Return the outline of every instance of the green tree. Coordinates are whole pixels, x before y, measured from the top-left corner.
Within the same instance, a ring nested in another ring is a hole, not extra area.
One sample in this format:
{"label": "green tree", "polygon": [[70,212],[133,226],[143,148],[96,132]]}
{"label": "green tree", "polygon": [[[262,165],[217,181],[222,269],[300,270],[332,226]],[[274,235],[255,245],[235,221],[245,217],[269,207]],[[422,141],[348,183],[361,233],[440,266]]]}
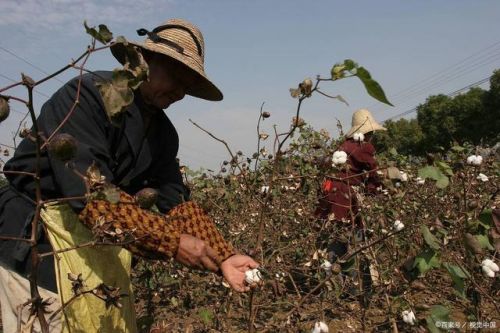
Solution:
{"label": "green tree", "polygon": [[456,119],[451,109],[452,100],[453,99],[445,95],[438,95],[434,96],[430,96],[425,103],[418,106],[417,109],[417,120],[423,134],[422,145],[423,150],[428,151],[435,151],[442,147],[448,146],[451,141],[453,141],[457,126]]}
{"label": "green tree", "polygon": [[400,119],[396,121],[387,120],[384,124],[388,131],[381,131],[375,132],[375,144],[377,151],[382,152],[392,148],[396,149],[399,153],[407,155],[418,155],[423,152],[422,145],[423,133],[418,123],[417,119]]}
{"label": "green tree", "polygon": [[485,143],[493,145],[500,140],[500,93],[500,70],[495,70],[490,80],[490,89],[484,94],[483,99],[483,110],[484,112],[482,116],[483,122],[483,126],[481,131],[485,138]]}

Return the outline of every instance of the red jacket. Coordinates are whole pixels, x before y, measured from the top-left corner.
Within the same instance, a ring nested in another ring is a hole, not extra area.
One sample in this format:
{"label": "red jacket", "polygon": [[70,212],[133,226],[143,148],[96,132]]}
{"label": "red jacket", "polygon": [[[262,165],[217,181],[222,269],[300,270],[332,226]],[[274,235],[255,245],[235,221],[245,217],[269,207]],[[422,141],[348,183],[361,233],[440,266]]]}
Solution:
{"label": "red jacket", "polygon": [[352,139],[347,139],[337,150],[344,151],[348,155],[347,163],[349,167],[346,171],[339,172],[335,177],[343,180],[326,179],[323,184],[320,193],[319,204],[314,215],[321,218],[327,218],[331,213],[335,214],[334,219],[338,221],[351,221],[356,218],[359,209],[355,194],[352,189],[351,185],[365,185],[360,188],[368,193],[374,193],[381,184],[376,172],[377,167],[377,163],[375,159],[375,148],[370,142],[357,142]]}

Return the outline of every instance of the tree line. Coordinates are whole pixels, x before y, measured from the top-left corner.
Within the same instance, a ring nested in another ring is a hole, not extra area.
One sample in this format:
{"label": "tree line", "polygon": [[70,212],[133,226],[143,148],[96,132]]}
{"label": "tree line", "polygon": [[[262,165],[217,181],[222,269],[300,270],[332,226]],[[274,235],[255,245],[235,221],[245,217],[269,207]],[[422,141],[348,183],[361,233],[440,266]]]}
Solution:
{"label": "tree line", "polygon": [[491,77],[489,90],[485,90],[478,87],[471,89],[467,92],[453,97],[441,94],[428,97],[425,103],[421,104],[417,107],[417,117],[412,119],[400,119],[396,121],[388,120],[383,124],[388,130],[384,132],[377,132],[375,137],[376,149],[380,152],[395,148],[399,154],[420,156],[430,152],[445,151],[455,143],[463,144],[467,143],[475,145],[494,145],[500,141],[500,70],[496,69]]}

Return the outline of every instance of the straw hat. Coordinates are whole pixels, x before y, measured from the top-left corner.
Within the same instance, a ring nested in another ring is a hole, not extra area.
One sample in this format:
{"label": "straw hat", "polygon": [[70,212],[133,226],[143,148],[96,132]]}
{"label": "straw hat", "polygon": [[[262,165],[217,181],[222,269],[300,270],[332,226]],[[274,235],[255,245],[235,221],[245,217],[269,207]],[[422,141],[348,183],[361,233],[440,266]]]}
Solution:
{"label": "straw hat", "polygon": [[[214,101],[222,100],[223,96],[221,92],[208,78],[204,70],[204,41],[201,31],[195,26],[189,22],[181,19],[171,19],[151,31],[142,28],[136,31],[141,36],[147,36],[143,43],[131,41],[129,43],[146,50],[162,54],[178,62],[195,73],[198,77],[197,83],[186,90],[186,94],[203,99]],[[119,52],[118,43],[115,47],[111,46],[111,52],[120,63],[124,64],[126,59],[123,53]]]}
{"label": "straw hat", "polygon": [[365,134],[373,131],[382,130],[388,130],[376,122],[371,113],[366,109],[361,109],[356,111],[353,115],[352,120],[352,126],[350,130],[346,134],[347,139],[351,137],[356,133],[361,133]]}

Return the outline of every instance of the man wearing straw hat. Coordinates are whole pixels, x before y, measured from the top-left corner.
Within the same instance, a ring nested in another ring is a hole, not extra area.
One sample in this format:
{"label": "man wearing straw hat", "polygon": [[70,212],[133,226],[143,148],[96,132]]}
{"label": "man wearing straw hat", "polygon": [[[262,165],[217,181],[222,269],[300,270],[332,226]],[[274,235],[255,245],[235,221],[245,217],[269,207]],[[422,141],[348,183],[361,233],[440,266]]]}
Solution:
{"label": "man wearing straw hat", "polygon": [[319,218],[333,220],[347,227],[353,234],[345,233],[330,241],[330,258],[333,263],[340,257],[347,253],[349,245],[353,241],[359,241],[363,240],[362,231],[363,227],[360,215],[360,204],[357,197],[363,193],[374,194],[381,183],[376,171],[377,167],[375,156],[375,149],[371,142],[373,131],[387,130],[376,122],[371,113],[365,109],[360,109],[353,114],[351,128],[346,134],[346,139],[337,150],[347,154],[346,165],[341,166],[341,171],[336,174],[335,179],[327,178],[323,183],[317,208],[314,214]]}
{"label": "man wearing straw hat", "polygon": [[[118,125],[111,123],[106,114],[102,98],[96,84],[111,78],[111,72],[96,72],[82,76],[78,107],[59,132],[73,136],[78,141],[76,155],[69,164],[58,159],[50,149],[42,151],[40,181],[43,199],[75,198],[61,203],[44,205],[41,214],[44,227],[38,231],[38,250],[44,254],[37,273],[41,297],[45,300],[52,298],[47,307],[47,319],[51,332],[136,332],[133,296],[130,283],[131,253],[162,260],[173,258],[185,265],[222,274],[232,288],[241,292],[249,290],[245,282],[245,272],[258,266],[252,258],[239,254],[218,232],[213,222],[202,209],[189,199],[189,189],[184,186],[176,157],[179,141],[176,130],[163,110],[188,95],[212,101],[222,100],[223,94],[207,77],[204,70],[204,39],[199,29],[185,20],[172,19],[151,31],[139,29],[138,34],[147,37],[144,43],[133,43],[142,54],[149,66],[149,76],[134,93],[134,101],[126,110]],[[39,331],[39,324],[26,306],[21,317],[17,318],[18,306],[30,299],[30,284],[26,278],[31,274],[30,246],[27,242],[0,239],[0,298],[4,333],[17,332],[18,319],[23,326]],[[0,236],[29,238],[31,222],[34,212],[35,182],[28,174],[7,174],[9,185],[0,190]],[[37,120],[40,132],[47,138],[65,118],[76,98],[78,77],[63,86],[45,103]],[[25,138],[3,170],[34,172],[36,163],[35,146],[31,140]],[[84,199],[90,169],[97,180],[118,188],[118,200]],[[117,246],[78,247],[94,240],[94,234],[105,227],[113,236],[131,234],[135,241],[123,244],[127,249]],[[145,188],[153,188],[158,195],[154,203],[161,214],[139,207],[134,195]],[[122,55],[112,47],[113,54],[123,63]]]}

